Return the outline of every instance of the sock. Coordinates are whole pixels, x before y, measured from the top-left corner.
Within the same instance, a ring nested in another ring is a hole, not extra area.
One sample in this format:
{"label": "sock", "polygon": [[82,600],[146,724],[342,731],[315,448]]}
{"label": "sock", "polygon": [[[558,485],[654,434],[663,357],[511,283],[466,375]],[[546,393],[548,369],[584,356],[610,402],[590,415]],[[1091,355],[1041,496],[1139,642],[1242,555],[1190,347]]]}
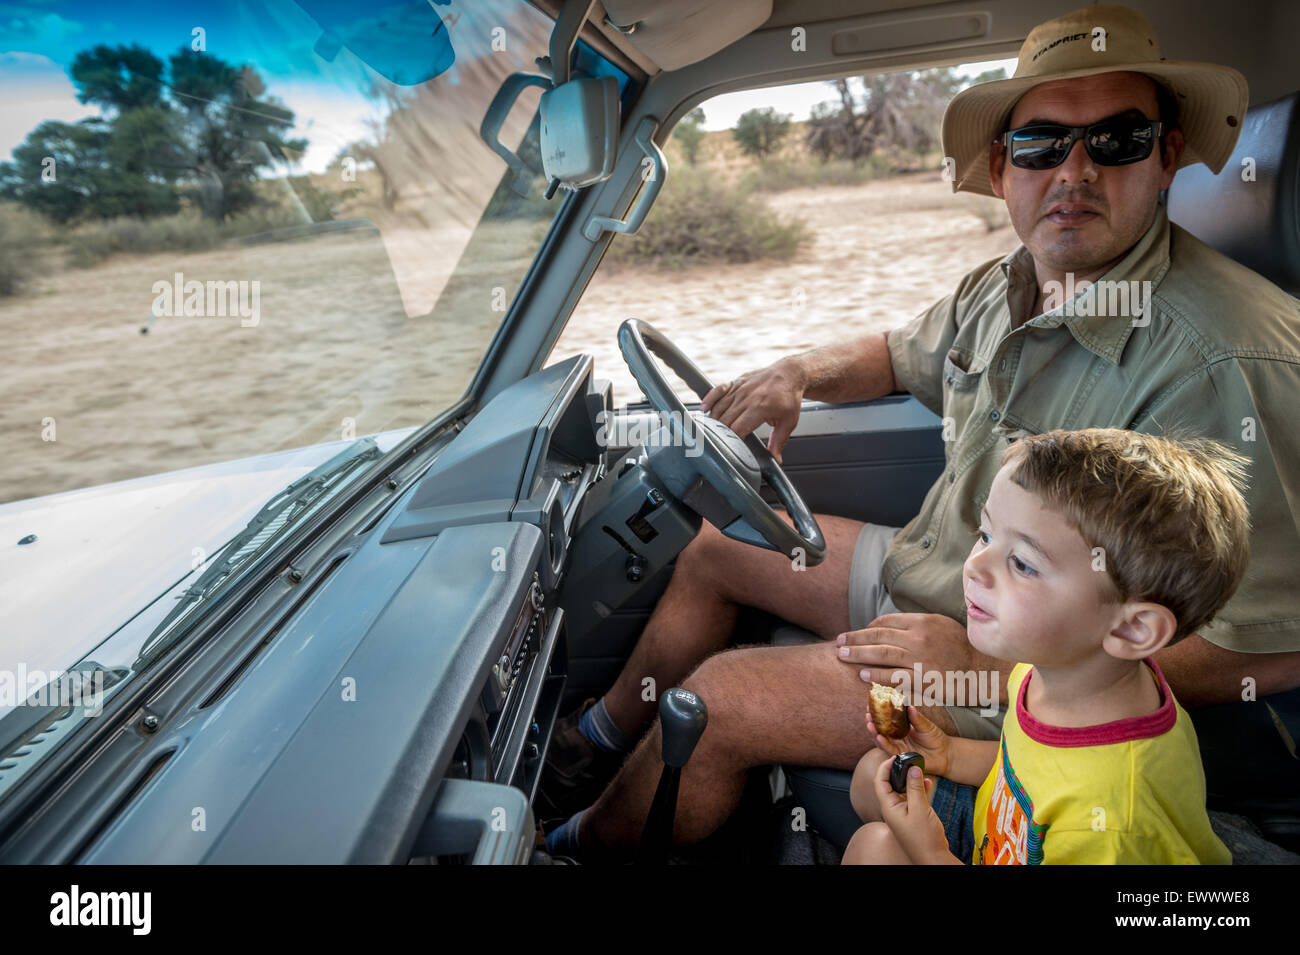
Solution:
{"label": "sock", "polygon": [[596,704],[591,707],[581,716],[578,728],[581,733],[595,745],[604,751],[623,753],[630,752],[635,746],[637,739],[624,733],[613,721],[606,708],[603,696]]}
{"label": "sock", "polygon": [[554,856],[577,857],[580,850],[578,832],[580,819],[586,810],[582,810],[571,817],[546,836],[547,850]]}

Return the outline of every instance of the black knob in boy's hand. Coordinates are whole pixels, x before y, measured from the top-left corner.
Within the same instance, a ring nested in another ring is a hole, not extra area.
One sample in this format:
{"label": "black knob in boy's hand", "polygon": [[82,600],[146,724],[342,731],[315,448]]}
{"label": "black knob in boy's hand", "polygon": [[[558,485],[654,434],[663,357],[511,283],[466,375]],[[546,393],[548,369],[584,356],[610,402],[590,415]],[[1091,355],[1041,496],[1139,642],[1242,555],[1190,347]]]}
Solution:
{"label": "black knob in boy's hand", "polygon": [[890,784],[895,793],[904,793],[906,790],[908,770],[915,764],[924,774],[925,768],[925,759],[922,754],[914,752],[907,752],[895,757],[890,770]]}

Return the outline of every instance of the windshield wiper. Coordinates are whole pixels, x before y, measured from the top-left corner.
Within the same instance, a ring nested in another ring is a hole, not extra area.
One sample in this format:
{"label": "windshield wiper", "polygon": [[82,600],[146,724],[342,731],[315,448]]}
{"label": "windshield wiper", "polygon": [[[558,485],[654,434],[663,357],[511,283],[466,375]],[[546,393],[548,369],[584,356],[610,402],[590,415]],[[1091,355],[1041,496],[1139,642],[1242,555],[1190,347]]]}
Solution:
{"label": "windshield wiper", "polygon": [[176,622],[217,591],[231,575],[251,559],[264,553],[274,541],[324,496],[346,482],[346,478],[364,464],[380,457],[382,452],[372,437],[358,440],[338,454],[287,486],[270,499],[249,522],[223,549],[220,556],[177,598],[180,602],[156,627],[141,649],[140,662],[145,662],[158,647],[161,639]]}

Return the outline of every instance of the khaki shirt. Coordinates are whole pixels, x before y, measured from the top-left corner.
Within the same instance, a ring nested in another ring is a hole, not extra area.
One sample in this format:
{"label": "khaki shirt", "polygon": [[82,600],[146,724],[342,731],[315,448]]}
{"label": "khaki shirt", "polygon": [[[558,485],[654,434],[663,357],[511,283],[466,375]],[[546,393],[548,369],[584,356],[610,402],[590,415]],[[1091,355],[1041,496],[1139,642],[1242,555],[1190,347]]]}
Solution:
{"label": "khaki shirt", "polygon": [[889,352],[898,383],[944,420],[946,469],[927,495],[919,514],[898,533],[883,564],[883,582],[900,611],[941,613],[965,623],[962,568],[974,542],[980,514],[1004,449],[1017,437],[1059,428],[1114,427],[1175,437],[1189,433],[1215,438],[1250,458],[1251,560],[1238,592],[1199,635],[1222,647],[1241,652],[1300,651],[1300,303],[1258,274],[1220,254],[1168,219],[1161,205],[1154,224],[1102,281],[1149,283],[1150,299],[1138,319],[1105,291],[1144,286],[1094,286],[1027,322],[1037,291],[1033,257],[1023,245],[1004,258],[987,261],[964,277],[955,292],[887,336]]}

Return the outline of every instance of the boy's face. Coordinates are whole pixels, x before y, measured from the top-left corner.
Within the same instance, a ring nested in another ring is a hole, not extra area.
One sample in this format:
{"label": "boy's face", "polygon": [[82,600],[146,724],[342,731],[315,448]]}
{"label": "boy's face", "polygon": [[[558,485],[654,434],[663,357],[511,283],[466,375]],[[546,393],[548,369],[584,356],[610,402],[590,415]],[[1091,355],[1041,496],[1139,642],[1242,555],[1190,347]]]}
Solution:
{"label": "boy's face", "polygon": [[1072,665],[1100,652],[1103,639],[1117,623],[1118,605],[1102,601],[1111,586],[1104,570],[1095,570],[1092,552],[1082,536],[1059,513],[1045,506],[1037,496],[1011,481],[1005,466],[994,479],[973,548],[962,569],[970,641],[976,649],[1001,660],[1047,665]]}

